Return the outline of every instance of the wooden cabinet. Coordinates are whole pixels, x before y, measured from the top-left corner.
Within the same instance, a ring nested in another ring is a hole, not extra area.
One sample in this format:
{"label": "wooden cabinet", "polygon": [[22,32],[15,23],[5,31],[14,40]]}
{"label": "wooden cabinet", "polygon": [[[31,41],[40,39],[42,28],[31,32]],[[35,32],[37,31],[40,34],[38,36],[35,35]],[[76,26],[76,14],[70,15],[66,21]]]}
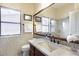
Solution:
{"label": "wooden cabinet", "polygon": [[35,56],[46,56],[44,54],[39,51],[39,50],[35,48]]}
{"label": "wooden cabinet", "polygon": [[36,48],[31,44],[30,45],[30,51],[29,55],[32,56],[46,56]]}
{"label": "wooden cabinet", "polygon": [[30,50],[29,53],[30,51],[29,55],[31,56],[34,56],[35,54],[35,47],[34,46],[30,44]]}

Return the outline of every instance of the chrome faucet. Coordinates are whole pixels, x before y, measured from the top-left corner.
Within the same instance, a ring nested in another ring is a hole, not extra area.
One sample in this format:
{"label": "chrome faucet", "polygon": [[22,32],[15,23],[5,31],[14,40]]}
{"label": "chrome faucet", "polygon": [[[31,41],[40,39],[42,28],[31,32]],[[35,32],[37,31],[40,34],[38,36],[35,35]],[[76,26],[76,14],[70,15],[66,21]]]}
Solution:
{"label": "chrome faucet", "polygon": [[52,43],[52,38],[51,34],[46,34],[46,38],[50,40]]}

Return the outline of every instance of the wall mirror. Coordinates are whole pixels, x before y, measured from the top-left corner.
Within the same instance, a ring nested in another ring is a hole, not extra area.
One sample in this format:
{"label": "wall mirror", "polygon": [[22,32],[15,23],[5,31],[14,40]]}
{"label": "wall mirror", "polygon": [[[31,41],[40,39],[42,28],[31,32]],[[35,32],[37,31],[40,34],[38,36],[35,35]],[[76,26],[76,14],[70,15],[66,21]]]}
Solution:
{"label": "wall mirror", "polygon": [[[34,25],[35,23],[34,30],[35,30],[34,33],[49,33],[53,35],[64,37],[68,37],[66,36],[68,35],[74,31],[76,30],[71,30],[70,26],[71,27],[70,25],[71,21],[69,20],[71,17],[69,13],[71,12],[79,9],[79,4],[73,3],[56,3],[46,9],[37,14],[36,16],[41,17],[39,18],[35,18],[35,20]],[[40,21],[36,20],[39,19],[40,19]],[[77,29],[78,29],[78,28],[77,27]],[[75,31],[75,33],[76,33],[76,32]]]}

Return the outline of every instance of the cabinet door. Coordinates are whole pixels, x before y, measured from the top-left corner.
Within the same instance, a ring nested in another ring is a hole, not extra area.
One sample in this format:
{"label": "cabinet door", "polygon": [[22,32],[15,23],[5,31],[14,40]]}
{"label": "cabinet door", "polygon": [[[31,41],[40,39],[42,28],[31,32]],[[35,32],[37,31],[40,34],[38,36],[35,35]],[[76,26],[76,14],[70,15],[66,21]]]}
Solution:
{"label": "cabinet door", "polygon": [[29,53],[30,51],[29,55],[31,56],[34,56],[35,55],[34,51],[35,53],[35,49],[30,43],[30,50]]}
{"label": "cabinet door", "polygon": [[35,56],[46,56],[42,53],[37,49],[35,49]]}
{"label": "cabinet door", "polygon": [[30,51],[29,55],[32,56],[46,56],[42,53],[32,45],[30,43],[30,49],[29,53]]}

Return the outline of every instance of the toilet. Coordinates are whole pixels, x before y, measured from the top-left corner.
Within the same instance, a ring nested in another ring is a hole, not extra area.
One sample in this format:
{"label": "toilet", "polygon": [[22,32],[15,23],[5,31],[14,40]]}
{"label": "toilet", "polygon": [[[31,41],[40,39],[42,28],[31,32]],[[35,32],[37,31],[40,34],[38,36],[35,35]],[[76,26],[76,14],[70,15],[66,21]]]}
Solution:
{"label": "toilet", "polygon": [[22,48],[22,55],[25,56],[29,56],[29,48],[30,48],[29,44],[25,44],[27,45],[23,45]]}

